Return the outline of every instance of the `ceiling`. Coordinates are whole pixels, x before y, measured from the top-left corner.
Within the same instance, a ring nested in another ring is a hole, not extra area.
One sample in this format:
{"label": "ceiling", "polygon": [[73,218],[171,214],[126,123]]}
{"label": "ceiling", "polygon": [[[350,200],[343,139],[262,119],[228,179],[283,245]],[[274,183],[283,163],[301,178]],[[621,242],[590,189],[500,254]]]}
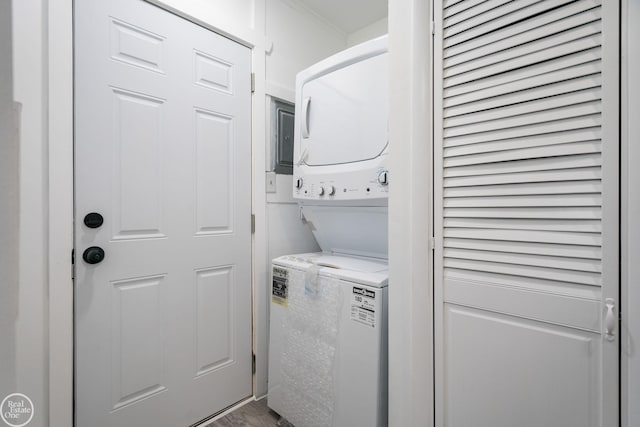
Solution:
{"label": "ceiling", "polygon": [[341,30],[348,34],[352,33],[387,16],[388,12],[388,0],[299,0]]}

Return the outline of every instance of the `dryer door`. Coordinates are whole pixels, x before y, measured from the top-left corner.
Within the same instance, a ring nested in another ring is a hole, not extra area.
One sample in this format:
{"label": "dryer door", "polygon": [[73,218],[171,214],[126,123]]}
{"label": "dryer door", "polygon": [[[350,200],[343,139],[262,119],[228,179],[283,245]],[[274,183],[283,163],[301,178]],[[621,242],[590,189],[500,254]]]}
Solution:
{"label": "dryer door", "polygon": [[385,149],[388,143],[388,54],[384,53],[346,66],[307,82],[302,87],[302,93],[298,98],[296,109],[296,118],[300,124],[296,127],[299,133],[301,163],[311,166],[319,166],[341,164],[373,159],[380,155]]}

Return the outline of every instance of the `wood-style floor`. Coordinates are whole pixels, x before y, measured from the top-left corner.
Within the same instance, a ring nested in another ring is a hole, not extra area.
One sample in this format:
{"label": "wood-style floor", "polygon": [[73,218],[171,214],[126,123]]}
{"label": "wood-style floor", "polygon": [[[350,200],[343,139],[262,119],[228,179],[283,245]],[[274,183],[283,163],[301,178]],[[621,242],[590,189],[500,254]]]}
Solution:
{"label": "wood-style floor", "polygon": [[280,416],[267,407],[267,398],[256,401],[250,402],[210,424],[207,424],[207,427],[294,427],[284,420],[280,421]]}

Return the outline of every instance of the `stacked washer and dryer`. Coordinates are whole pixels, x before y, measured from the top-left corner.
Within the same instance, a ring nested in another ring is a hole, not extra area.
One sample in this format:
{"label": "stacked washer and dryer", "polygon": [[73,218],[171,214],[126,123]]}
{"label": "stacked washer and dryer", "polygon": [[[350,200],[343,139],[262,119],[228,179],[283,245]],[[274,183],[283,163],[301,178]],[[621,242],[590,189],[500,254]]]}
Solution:
{"label": "stacked washer and dryer", "polygon": [[387,346],[388,230],[387,226],[388,174],[387,165],[388,143],[388,65],[387,40],[385,36],[343,51],[299,73],[296,80],[296,99],[293,196],[299,202],[301,214],[311,228],[323,252],[283,256],[273,260],[272,293],[270,312],[270,329],[268,406],[295,426],[373,427],[387,425]]}

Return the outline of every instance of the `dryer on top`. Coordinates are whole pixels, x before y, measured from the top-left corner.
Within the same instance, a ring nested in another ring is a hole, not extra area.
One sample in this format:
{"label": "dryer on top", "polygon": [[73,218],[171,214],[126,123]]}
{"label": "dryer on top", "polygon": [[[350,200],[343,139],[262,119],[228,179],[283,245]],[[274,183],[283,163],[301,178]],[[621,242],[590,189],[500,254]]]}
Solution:
{"label": "dryer on top", "polygon": [[387,153],[388,149],[388,68],[387,35],[346,50],[324,60],[299,73],[296,79],[296,104],[294,150],[294,182],[293,197],[303,204],[343,204],[351,206],[386,206],[388,195]]}

